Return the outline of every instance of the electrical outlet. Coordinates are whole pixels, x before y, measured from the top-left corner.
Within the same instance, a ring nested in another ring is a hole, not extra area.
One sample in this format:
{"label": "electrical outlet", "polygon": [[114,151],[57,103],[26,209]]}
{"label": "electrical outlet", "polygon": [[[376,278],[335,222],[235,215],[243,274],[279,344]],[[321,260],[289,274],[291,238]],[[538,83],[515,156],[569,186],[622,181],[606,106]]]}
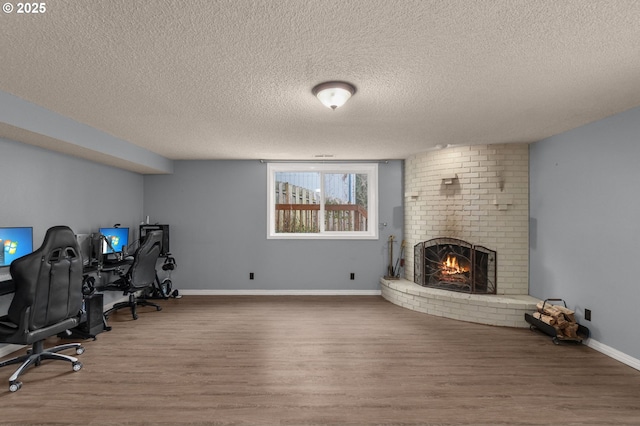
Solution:
{"label": "electrical outlet", "polygon": [[585,309],[584,312],[584,316],[585,320],[590,321],[591,321],[591,310],[589,309]]}
{"label": "electrical outlet", "polygon": [[350,273],[350,280],[354,280],[355,278],[355,273],[351,272],[353,273]]}
{"label": "electrical outlet", "polygon": [[250,280],[253,280],[254,278],[254,274],[252,271],[250,274]]}

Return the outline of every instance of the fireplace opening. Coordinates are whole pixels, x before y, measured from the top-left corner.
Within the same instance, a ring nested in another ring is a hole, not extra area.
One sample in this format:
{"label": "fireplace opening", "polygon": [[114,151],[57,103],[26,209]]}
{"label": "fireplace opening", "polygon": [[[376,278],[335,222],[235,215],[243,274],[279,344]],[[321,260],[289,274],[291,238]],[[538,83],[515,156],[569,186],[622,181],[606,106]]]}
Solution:
{"label": "fireplace opening", "polygon": [[419,243],[414,246],[414,282],[422,286],[467,293],[496,294],[496,252],[485,247],[477,246],[463,240],[452,238],[437,238]]}

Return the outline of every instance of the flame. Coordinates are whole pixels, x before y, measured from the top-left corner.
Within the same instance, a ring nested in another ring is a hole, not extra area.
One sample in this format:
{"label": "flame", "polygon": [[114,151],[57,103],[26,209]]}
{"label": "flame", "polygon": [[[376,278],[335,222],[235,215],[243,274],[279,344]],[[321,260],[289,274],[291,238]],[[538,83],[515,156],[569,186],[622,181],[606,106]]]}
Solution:
{"label": "flame", "polygon": [[450,275],[463,273],[469,271],[469,267],[465,268],[459,265],[458,260],[456,256],[447,255],[447,257],[442,266],[442,273],[445,274]]}

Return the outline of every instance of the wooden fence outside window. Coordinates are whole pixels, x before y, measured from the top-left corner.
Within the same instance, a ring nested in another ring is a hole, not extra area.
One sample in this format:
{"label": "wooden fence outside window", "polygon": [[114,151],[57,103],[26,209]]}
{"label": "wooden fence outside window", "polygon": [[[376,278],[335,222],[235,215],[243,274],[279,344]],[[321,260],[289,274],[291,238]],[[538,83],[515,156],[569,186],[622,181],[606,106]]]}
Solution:
{"label": "wooden fence outside window", "polygon": [[[275,227],[276,232],[281,233],[316,233],[320,231],[319,224],[319,218],[320,204],[276,204]],[[362,207],[357,205],[329,204],[325,206],[325,231],[366,231],[368,226],[367,221],[367,211]]]}
{"label": "wooden fence outside window", "polygon": [[[320,232],[319,214],[320,210],[320,201],[318,195],[313,191],[283,182],[276,182],[275,229],[276,233],[316,233]],[[351,204],[325,204],[325,231],[342,231],[346,232],[363,231],[368,230],[367,211],[363,206]]]}

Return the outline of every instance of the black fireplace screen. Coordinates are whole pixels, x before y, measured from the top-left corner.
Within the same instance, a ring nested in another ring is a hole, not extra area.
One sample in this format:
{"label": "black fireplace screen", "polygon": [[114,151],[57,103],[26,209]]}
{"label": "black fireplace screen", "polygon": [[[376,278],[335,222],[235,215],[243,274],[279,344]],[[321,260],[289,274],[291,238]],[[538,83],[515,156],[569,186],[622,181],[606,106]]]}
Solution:
{"label": "black fireplace screen", "polygon": [[490,294],[496,294],[496,252],[485,247],[474,245],[462,240],[453,238],[436,238],[414,245],[414,282],[422,286],[469,293]]}

